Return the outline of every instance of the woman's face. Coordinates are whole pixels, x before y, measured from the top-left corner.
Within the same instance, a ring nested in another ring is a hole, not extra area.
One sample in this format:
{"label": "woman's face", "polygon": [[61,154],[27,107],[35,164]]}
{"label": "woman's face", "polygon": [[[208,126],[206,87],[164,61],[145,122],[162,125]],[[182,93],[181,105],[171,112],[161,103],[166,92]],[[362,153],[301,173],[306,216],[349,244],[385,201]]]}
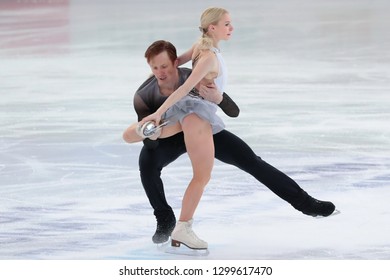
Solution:
{"label": "woman's face", "polygon": [[211,25],[210,27],[212,31],[212,33],[218,41],[219,40],[229,40],[232,34],[234,28],[233,27],[231,23],[231,19],[229,13],[225,13],[216,25]]}

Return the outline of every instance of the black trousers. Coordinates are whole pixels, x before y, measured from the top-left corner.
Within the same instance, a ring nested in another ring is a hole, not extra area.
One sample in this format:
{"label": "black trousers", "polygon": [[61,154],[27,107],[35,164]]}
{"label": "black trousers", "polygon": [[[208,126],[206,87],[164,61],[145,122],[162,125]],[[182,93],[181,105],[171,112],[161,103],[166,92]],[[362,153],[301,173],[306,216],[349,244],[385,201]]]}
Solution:
{"label": "black trousers", "polygon": [[[294,207],[298,206],[304,202],[309,196],[297,183],[285,174],[269,164],[256,155],[252,149],[240,138],[226,130],[224,130],[214,135],[215,157],[225,163],[233,165],[250,174],[281,198],[289,203]],[[186,152],[183,134],[182,132],[171,137],[158,140],[158,145],[154,147],[144,145],[140,153],[139,164],[141,180],[146,193],[155,214],[164,211],[172,211],[167,201],[165,196],[163,183],[161,179],[161,170],[180,156]]]}

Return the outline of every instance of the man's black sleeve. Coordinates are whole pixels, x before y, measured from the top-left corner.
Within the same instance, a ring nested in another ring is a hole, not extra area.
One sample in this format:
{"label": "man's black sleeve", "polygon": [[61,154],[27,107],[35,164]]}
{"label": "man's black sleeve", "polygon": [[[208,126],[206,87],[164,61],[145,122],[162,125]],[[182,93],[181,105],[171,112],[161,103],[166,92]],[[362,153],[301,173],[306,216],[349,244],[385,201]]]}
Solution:
{"label": "man's black sleeve", "polygon": [[223,110],[223,111],[227,116],[232,117],[237,117],[239,114],[240,110],[239,108],[233,100],[224,92],[222,96],[223,96],[223,98],[220,104],[217,105]]}

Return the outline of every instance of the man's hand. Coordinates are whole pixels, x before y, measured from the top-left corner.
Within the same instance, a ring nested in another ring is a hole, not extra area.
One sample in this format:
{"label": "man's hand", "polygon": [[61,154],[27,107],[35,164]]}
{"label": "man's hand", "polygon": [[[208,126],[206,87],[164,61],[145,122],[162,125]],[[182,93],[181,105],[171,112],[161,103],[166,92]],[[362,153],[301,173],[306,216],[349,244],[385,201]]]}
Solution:
{"label": "man's hand", "polygon": [[212,102],[216,104],[220,104],[223,98],[221,92],[219,92],[215,85],[216,84],[211,84],[207,85],[200,85],[199,91],[199,95],[205,99],[206,100]]}
{"label": "man's hand", "polygon": [[240,111],[238,107],[234,101],[225,93],[220,93],[216,87],[215,84],[210,84],[206,85],[200,85],[199,91],[199,95],[205,99],[216,104],[222,109],[225,114],[231,117],[236,117],[238,116]]}

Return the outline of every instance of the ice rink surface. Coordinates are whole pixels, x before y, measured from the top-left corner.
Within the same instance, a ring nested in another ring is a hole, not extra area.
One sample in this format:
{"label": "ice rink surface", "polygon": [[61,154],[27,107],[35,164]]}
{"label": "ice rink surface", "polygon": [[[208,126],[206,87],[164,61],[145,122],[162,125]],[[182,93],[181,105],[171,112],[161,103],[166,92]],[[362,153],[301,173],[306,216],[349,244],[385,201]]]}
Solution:
{"label": "ice rink surface", "polygon": [[[342,214],[322,219],[311,218],[298,212],[249,175],[216,161],[212,179],[198,208],[194,227],[199,236],[208,241],[210,253],[205,259],[352,260],[390,260],[390,17],[390,2],[386,0],[361,0],[187,1],[69,1],[32,1],[0,0],[0,259],[189,259],[193,257],[170,255],[159,251],[151,240],[156,221],[139,179],[138,158],[141,144],[127,145],[122,139],[122,131],[136,119],[132,101],[133,94],[151,72],[143,56],[148,45],[158,39],[170,40],[181,54],[197,40],[200,13],[209,6],[222,6],[230,11],[235,29],[231,40],[220,45],[229,70],[228,93],[240,106],[241,114],[237,119],[230,119],[221,113],[227,128],[247,142],[263,159],[289,175],[304,189],[316,198],[333,201]],[[186,155],[163,170],[167,198],[179,215],[182,196],[191,174],[191,166]]]}

